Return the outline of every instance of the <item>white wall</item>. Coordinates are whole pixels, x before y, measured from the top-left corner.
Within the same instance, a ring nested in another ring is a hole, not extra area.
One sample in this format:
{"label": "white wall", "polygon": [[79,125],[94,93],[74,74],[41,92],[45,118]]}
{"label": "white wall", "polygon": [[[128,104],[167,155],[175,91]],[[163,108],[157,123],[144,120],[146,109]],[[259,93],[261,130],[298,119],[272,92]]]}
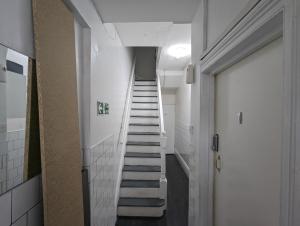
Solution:
{"label": "white wall", "polygon": [[190,144],[191,142],[190,132],[191,120],[191,86],[190,84],[186,84],[186,76],[181,76],[181,80],[179,88],[177,89],[176,96],[176,108],[175,131],[175,152],[176,152],[181,155],[187,165],[189,165]]}
{"label": "white wall", "polygon": [[0,7],[0,43],[25,55],[32,57],[34,56],[33,34],[32,17],[31,0],[1,0]]}
{"label": "white wall", "polygon": [[240,13],[246,6],[248,2],[253,0],[221,0],[223,1],[217,0],[208,0],[208,41],[208,46],[210,46],[216,41]]}
{"label": "white wall", "polygon": [[[79,24],[75,24],[77,53],[77,62],[87,59],[90,70],[83,69],[90,72],[86,74],[78,66],[78,71],[81,71],[82,75],[78,75],[79,78],[83,76],[90,76],[90,82],[89,86],[82,86],[87,88],[80,89],[80,94],[89,98],[82,101],[81,107],[84,108],[86,101],[90,101],[90,117],[83,118],[83,127],[88,123],[91,131],[85,149],[88,162],[89,173],[91,212],[91,225],[115,225],[116,215],[116,209],[115,202],[117,195],[117,190],[121,156],[117,148],[119,135],[127,90],[133,62],[133,53],[132,49],[123,47],[116,31],[113,25],[104,25],[97,13],[91,1],[71,0],[66,2],[75,15],[76,19],[90,31],[89,44],[83,48],[88,48],[92,51],[80,53],[80,39],[85,39],[85,36],[82,38],[81,29]],[[109,103],[109,115],[97,115],[97,101]],[[85,45],[89,42],[84,41]]]}

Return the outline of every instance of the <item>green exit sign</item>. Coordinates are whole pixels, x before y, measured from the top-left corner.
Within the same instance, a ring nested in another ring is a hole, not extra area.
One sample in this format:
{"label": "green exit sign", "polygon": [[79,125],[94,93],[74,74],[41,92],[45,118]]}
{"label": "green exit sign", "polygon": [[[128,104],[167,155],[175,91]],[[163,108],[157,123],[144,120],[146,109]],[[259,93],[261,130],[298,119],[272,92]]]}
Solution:
{"label": "green exit sign", "polygon": [[108,115],[109,113],[109,104],[107,103],[102,102],[98,101],[97,102],[97,115]]}

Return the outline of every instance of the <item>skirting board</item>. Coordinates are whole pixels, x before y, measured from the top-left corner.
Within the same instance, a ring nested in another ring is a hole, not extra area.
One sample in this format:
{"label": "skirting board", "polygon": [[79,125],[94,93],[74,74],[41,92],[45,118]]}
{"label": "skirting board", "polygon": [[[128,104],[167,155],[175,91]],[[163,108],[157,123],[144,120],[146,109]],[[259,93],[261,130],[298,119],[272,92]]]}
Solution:
{"label": "skirting board", "polygon": [[189,177],[190,171],[189,167],[183,158],[179,153],[177,149],[175,147],[175,154],[180,164],[184,171],[187,176],[188,177]]}

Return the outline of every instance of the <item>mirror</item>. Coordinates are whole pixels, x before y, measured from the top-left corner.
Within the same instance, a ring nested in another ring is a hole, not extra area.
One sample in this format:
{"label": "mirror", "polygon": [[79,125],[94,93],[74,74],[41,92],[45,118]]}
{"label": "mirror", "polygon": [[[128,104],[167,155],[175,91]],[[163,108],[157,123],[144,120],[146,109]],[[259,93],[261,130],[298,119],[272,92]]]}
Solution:
{"label": "mirror", "polygon": [[24,182],[24,172],[25,140],[26,123],[27,101],[28,68],[29,58],[15,51],[0,45],[0,194],[1,194]]}

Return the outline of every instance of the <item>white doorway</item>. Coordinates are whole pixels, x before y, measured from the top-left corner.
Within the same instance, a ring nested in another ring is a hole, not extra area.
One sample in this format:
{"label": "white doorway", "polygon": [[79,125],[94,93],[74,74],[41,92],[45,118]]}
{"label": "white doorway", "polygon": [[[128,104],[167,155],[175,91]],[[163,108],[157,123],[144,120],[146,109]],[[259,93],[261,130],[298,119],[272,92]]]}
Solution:
{"label": "white doorway", "polygon": [[219,151],[215,152],[214,171],[214,226],[279,226],[280,212],[281,154],[282,142],[282,106],[283,84],[283,56],[282,39],[279,39],[253,54],[216,76],[215,81],[215,131],[219,136]]}

